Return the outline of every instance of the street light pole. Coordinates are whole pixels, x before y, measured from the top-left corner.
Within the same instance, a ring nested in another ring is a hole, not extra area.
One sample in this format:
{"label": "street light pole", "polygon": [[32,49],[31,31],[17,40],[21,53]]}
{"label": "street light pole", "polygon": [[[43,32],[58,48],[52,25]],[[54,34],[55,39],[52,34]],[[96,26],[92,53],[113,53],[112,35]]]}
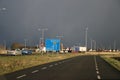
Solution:
{"label": "street light pole", "polygon": [[91,50],[92,52],[92,48],[93,44],[92,46],[93,40],[91,38]]}
{"label": "street light pole", "polygon": [[93,40],[94,44],[94,50],[96,50],[96,42],[97,41]]}
{"label": "street light pole", "polygon": [[88,31],[88,26],[85,31],[85,45],[87,51],[87,43]]}
{"label": "street light pole", "polygon": [[45,28],[41,29],[40,28],[37,30],[42,31],[42,41],[41,41],[44,45],[44,32],[49,29]]}
{"label": "street light pole", "polygon": [[6,51],[6,41],[4,39],[4,48]]}
{"label": "street light pole", "polygon": [[61,42],[61,38],[64,36],[55,36],[60,39],[60,43],[61,49],[59,50],[63,50],[63,44]]}
{"label": "street light pole", "polygon": [[24,44],[26,50],[26,48],[27,40],[25,39],[24,38],[25,43]]}
{"label": "street light pole", "polygon": [[114,52],[116,49],[116,41],[114,39]]}
{"label": "street light pole", "polygon": [[44,43],[44,32],[48,30],[47,28],[39,29],[41,28],[37,29],[42,32],[42,43]]}

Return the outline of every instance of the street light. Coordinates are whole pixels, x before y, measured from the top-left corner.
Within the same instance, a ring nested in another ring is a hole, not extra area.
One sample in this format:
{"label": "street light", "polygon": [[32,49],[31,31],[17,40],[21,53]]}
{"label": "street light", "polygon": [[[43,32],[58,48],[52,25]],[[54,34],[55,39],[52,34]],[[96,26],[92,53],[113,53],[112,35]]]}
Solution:
{"label": "street light", "polygon": [[4,39],[4,48],[6,51],[6,41]]}
{"label": "street light", "polygon": [[60,39],[61,50],[63,50],[63,44],[61,42],[61,38],[63,38],[63,36],[55,36]]}
{"label": "street light", "polygon": [[88,30],[88,26],[85,31],[85,46],[87,50],[87,42]]}
{"label": "street light", "polygon": [[113,42],[114,48],[114,52],[116,49],[116,41],[114,39],[114,44]]}
{"label": "street light", "polygon": [[41,41],[44,45],[44,32],[48,30],[49,29],[45,28],[40,29],[39,27],[38,31],[42,31],[42,36],[41,40],[42,39]]}
{"label": "street light", "polygon": [[96,50],[96,42],[97,41],[93,40],[94,44],[94,50]]}
{"label": "street light", "polygon": [[93,45],[92,44],[93,44],[93,40],[91,39],[91,52],[92,50]]}
{"label": "street light", "polygon": [[27,43],[27,39],[24,39],[24,46],[26,50]]}

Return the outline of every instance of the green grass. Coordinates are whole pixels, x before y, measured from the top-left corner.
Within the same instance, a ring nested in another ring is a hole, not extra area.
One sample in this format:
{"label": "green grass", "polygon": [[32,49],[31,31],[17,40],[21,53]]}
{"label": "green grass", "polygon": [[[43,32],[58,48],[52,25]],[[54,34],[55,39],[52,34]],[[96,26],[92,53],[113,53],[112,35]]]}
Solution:
{"label": "green grass", "polygon": [[111,56],[107,57],[109,56],[102,56],[103,59],[107,62],[118,70],[120,71],[120,61],[116,60],[117,59],[111,58],[114,56],[109,57]]}
{"label": "green grass", "polygon": [[0,56],[0,75],[4,75],[4,74],[13,72],[19,70],[35,66],[51,62],[60,60],[73,57],[81,55],[79,54],[48,54],[44,55],[36,54],[35,55],[31,55],[19,56]]}

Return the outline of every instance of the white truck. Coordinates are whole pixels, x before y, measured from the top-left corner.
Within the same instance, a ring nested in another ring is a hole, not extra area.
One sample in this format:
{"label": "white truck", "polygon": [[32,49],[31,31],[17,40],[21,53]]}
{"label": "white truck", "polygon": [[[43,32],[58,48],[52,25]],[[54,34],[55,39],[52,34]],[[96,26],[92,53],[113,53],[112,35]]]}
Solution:
{"label": "white truck", "polygon": [[87,48],[85,47],[79,47],[79,51],[82,52],[86,52],[87,50]]}

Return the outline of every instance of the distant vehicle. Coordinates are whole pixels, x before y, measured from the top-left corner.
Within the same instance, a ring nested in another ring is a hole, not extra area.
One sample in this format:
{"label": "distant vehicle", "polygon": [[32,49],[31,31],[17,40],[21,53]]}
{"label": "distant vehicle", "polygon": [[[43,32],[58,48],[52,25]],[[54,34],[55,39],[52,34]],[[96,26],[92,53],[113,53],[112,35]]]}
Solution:
{"label": "distant vehicle", "polygon": [[17,49],[13,50],[9,50],[7,51],[7,55],[11,55],[16,56],[17,55],[21,55],[21,50],[20,49]]}
{"label": "distant vehicle", "polygon": [[79,47],[79,51],[82,52],[86,52],[87,50],[87,48],[85,47]]}
{"label": "distant vehicle", "polygon": [[27,55],[32,54],[32,50],[22,50],[22,54],[25,55]]}

